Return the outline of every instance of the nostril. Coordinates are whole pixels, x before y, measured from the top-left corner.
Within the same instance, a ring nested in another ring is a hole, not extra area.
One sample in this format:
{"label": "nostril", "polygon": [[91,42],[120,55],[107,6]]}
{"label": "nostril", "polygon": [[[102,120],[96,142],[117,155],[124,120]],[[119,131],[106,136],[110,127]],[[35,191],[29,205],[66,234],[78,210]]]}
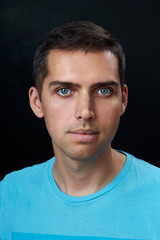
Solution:
{"label": "nostril", "polygon": [[76,118],[79,120],[83,119],[84,120],[91,120],[95,118],[94,103],[93,99],[89,92],[87,91],[82,91],[79,95],[77,99],[76,106]]}
{"label": "nostril", "polygon": [[80,121],[82,119],[85,120],[93,120],[95,118],[95,114],[93,110],[86,109],[82,109],[84,110],[77,112],[77,117]]}

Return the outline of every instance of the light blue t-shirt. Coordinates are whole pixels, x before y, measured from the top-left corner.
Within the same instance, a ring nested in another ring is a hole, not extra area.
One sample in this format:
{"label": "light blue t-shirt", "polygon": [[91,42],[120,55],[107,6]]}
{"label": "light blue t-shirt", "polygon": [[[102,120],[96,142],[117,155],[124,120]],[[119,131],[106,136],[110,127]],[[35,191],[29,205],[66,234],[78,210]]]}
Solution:
{"label": "light blue t-shirt", "polygon": [[58,187],[55,182],[52,174],[52,170],[55,159],[53,158],[48,161],[19,171],[13,172],[5,177],[0,184],[0,240],[84,240],[127,239],[149,239],[156,240],[160,239],[160,169],[142,160],[136,158],[130,154],[124,153],[127,157],[124,167],[115,179],[103,189],[93,194],[82,197],[72,197],[62,192]]}

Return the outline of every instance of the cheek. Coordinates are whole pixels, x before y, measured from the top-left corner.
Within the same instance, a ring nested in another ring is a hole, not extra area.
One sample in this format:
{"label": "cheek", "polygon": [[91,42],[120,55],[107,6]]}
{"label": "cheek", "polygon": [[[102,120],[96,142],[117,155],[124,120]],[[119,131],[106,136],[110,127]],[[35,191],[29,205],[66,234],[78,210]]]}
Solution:
{"label": "cheek", "polygon": [[117,128],[117,126],[118,126],[121,114],[121,104],[117,103],[112,103],[114,104],[109,104],[105,106],[101,109],[101,115],[100,113],[101,117],[100,120],[102,121],[102,125],[105,126],[107,127],[105,128],[113,128],[113,127]]}
{"label": "cheek", "polygon": [[107,115],[111,117],[111,118],[115,116],[120,116],[121,112],[121,101],[119,101],[115,99],[114,101],[109,101],[102,105],[104,106],[102,107],[101,108],[102,115],[104,112],[104,115],[108,116]]}
{"label": "cheek", "polygon": [[71,115],[72,109],[72,107],[71,106],[67,106],[69,105],[63,101],[63,103],[54,101],[47,104],[48,103],[46,103],[43,108],[44,108],[44,117],[47,129],[50,135],[56,134],[56,133],[60,131],[58,130],[64,128],[68,121]]}

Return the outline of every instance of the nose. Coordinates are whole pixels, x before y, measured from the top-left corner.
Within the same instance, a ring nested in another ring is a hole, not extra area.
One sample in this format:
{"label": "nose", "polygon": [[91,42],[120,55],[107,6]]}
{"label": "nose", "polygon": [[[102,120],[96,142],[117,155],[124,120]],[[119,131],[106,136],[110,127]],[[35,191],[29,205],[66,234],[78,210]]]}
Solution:
{"label": "nose", "polygon": [[76,105],[76,118],[79,120],[83,120],[87,121],[95,119],[94,103],[92,97],[93,96],[89,96],[91,95],[86,93],[84,94],[83,95],[78,97]]}

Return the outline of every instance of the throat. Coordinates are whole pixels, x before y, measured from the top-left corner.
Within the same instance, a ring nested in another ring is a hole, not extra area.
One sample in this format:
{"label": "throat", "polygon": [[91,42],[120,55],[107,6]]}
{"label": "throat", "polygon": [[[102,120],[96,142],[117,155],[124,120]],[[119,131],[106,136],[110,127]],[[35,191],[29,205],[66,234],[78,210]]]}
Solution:
{"label": "throat", "polygon": [[53,175],[56,183],[60,190],[66,194],[76,197],[80,197],[92,194],[99,191],[109,184],[118,174],[121,170],[125,162],[125,155],[116,152],[116,151],[111,154],[110,159],[105,157],[104,156],[100,158],[93,161],[83,162],[78,162],[71,160],[73,164],[68,164],[67,158],[65,160],[65,164],[57,159],[54,164],[53,169]]}

